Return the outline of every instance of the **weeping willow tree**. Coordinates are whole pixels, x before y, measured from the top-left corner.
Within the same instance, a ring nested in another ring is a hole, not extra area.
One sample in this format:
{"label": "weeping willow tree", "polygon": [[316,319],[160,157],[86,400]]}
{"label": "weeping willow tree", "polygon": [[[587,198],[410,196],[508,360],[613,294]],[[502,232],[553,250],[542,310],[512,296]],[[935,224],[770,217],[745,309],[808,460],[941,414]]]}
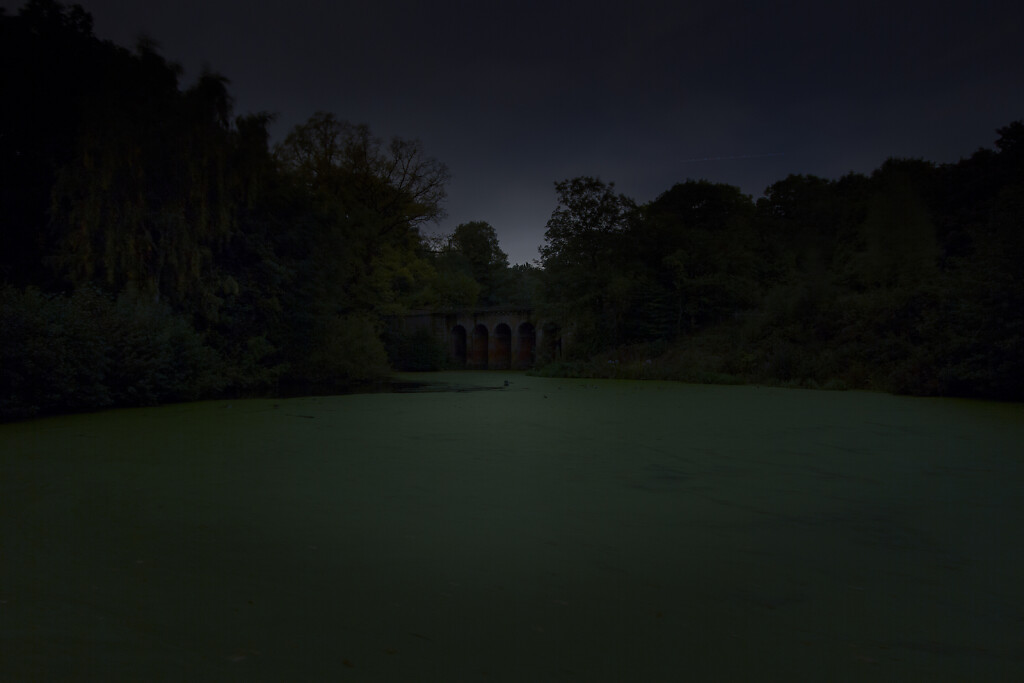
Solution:
{"label": "weeping willow tree", "polygon": [[56,236],[55,265],[74,286],[97,282],[114,292],[132,292],[179,307],[185,306],[205,318],[215,317],[219,301],[218,292],[224,285],[214,266],[214,252],[231,236],[237,199],[230,165],[232,133],[230,119],[232,103],[223,77],[206,71],[194,86],[183,92],[178,87],[180,68],[164,61],[150,44],[142,42],[136,54],[118,60],[126,82],[117,93],[102,93],[85,104],[87,115],[71,161],[60,168],[52,194],[52,218]]}

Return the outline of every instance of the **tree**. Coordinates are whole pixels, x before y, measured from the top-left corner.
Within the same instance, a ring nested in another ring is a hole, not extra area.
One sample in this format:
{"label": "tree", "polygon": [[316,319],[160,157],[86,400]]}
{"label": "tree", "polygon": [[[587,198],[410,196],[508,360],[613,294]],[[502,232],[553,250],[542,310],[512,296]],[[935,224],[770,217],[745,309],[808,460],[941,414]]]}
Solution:
{"label": "tree", "polygon": [[106,99],[97,100],[88,109],[73,159],[60,169],[53,192],[52,216],[59,236],[55,264],[75,287],[96,281],[114,292],[131,290],[188,310],[204,320],[215,319],[220,303],[214,251],[230,237],[236,213],[234,169],[229,167],[233,139],[230,120],[231,102],[224,77],[205,71],[193,87],[181,93],[177,87],[177,70],[143,43],[138,53],[120,63],[126,77],[120,91]]}
{"label": "tree", "polygon": [[576,347],[582,349],[589,345],[596,349],[618,341],[623,304],[628,302],[628,293],[621,287],[611,288],[612,284],[621,274],[625,252],[623,236],[630,221],[636,216],[636,206],[633,200],[614,191],[614,183],[605,183],[594,177],[579,177],[555,183],[559,203],[548,221],[541,253],[545,279],[544,303],[556,318],[574,321],[576,328]]}
{"label": "tree", "polygon": [[448,240],[447,249],[463,257],[470,274],[480,287],[479,304],[488,306],[500,303],[507,297],[505,291],[508,278],[508,256],[501,250],[495,229],[486,222],[474,221],[458,225]]}
{"label": "tree", "polygon": [[930,196],[935,177],[934,165],[922,160],[888,159],[871,177],[871,193],[868,199],[866,216],[862,228],[865,251],[859,269],[860,277],[870,282],[886,285],[914,286],[933,273],[939,255],[936,229],[931,216]]}
{"label": "tree", "polygon": [[474,274],[479,280],[483,280],[491,271],[508,267],[508,256],[501,250],[495,229],[484,221],[474,221],[458,225],[448,240],[449,247],[465,256],[471,265]]}
{"label": "tree", "polygon": [[542,285],[542,270],[534,265],[528,264],[515,264],[509,268],[509,283],[507,289],[507,303],[528,308],[532,308],[540,299],[540,292]]}
{"label": "tree", "polygon": [[754,204],[736,187],[704,181],[688,181],[675,186],[644,207],[641,219],[630,233],[630,243],[637,257],[661,288],[671,292],[672,308],[675,314],[670,336],[678,336],[684,328],[695,329],[698,324],[723,318],[755,302],[758,273],[752,244]]}
{"label": "tree", "polygon": [[832,181],[811,175],[792,175],[767,187],[763,198],[756,202],[763,254],[772,264],[770,276],[778,281],[790,276],[797,270],[811,270],[827,272],[830,268],[838,231],[842,221],[841,214],[843,205]]}
{"label": "tree", "polygon": [[417,228],[424,223],[441,219],[444,215],[445,184],[450,177],[445,165],[432,158],[426,157],[421,142],[394,137],[386,147],[372,135],[368,126],[352,124],[326,112],[316,112],[306,123],[297,125],[276,149],[275,154],[284,167],[312,189],[345,204],[359,204],[375,213],[385,233],[408,228]]}
{"label": "tree", "polygon": [[77,5],[68,8],[52,0],[31,0],[13,16],[0,12],[0,62],[11,67],[0,70],[0,89],[5,103],[0,109],[0,208],[0,280],[20,285],[32,284],[55,288],[65,284],[45,265],[54,244],[48,233],[50,197],[55,171],[73,156],[75,139],[81,130],[83,103],[104,91],[111,78],[108,69],[120,50],[93,37],[91,16]]}
{"label": "tree", "polygon": [[310,237],[313,247],[310,256],[322,281],[319,298],[327,303],[326,310],[345,310],[396,314],[416,299],[416,293],[424,289],[431,270],[423,258],[425,247],[418,226],[443,217],[444,184],[449,177],[445,165],[424,155],[420,142],[395,138],[385,147],[365,125],[353,125],[329,113],[317,112],[306,123],[298,125],[275,150],[275,157],[315,211]]}
{"label": "tree", "polygon": [[947,180],[942,197],[940,219],[955,239],[945,238],[949,284],[944,294],[948,315],[943,316],[941,330],[945,338],[943,373],[948,393],[1021,400],[1024,396],[1024,279],[1021,275],[1021,263],[1024,257],[1024,123],[1019,121],[998,130],[997,152],[984,149],[946,169]]}
{"label": "tree", "polygon": [[540,248],[544,268],[596,267],[614,255],[618,246],[616,238],[624,229],[628,218],[636,208],[634,201],[625,196],[614,192],[614,183],[605,183],[595,177],[579,177],[554,183],[559,203],[546,225],[545,244]]}

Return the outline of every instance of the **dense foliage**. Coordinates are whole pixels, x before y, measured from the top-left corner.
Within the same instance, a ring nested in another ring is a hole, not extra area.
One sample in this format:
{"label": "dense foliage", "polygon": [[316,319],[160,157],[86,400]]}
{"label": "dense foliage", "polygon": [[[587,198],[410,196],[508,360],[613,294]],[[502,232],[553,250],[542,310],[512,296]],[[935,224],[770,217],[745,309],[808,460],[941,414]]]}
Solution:
{"label": "dense foliage", "polygon": [[765,382],[817,386],[875,388],[905,393],[1024,399],[1024,122],[1000,129],[995,151],[983,149],[956,164],[938,165],[921,160],[890,159],[869,177],[853,173],[836,180],[794,175],[772,185],[757,203],[734,187],[702,181],[680,183],[642,207],[595,178],[580,178],[555,184],[559,203],[548,224],[543,254],[543,305],[549,315],[572,325],[571,355],[546,373],[670,378],[700,381]]}
{"label": "dense foliage", "polygon": [[28,417],[43,412],[84,410],[123,405],[143,405],[196,399],[222,389],[225,384],[220,358],[182,316],[174,314],[166,305],[124,294],[116,301],[90,288],[81,288],[71,297],[45,294],[36,289],[18,290],[5,286],[0,293],[0,385],[3,389],[2,418]]}
{"label": "dense foliage", "polygon": [[[184,399],[217,394],[335,389],[382,379],[392,366],[436,367],[437,348],[408,359],[416,343],[387,324],[409,310],[495,305],[528,299],[537,283],[533,267],[510,269],[492,227],[482,222],[463,224],[448,237],[426,238],[420,228],[443,217],[447,169],[412,139],[376,139],[368,126],[349,123],[328,112],[317,112],[271,148],[268,113],[234,116],[227,78],[207,70],[188,88],[180,85],[181,70],[144,39],[132,51],[94,37],[89,13],[51,0],[31,0],[15,16],[0,11],[0,60],[14,67],[2,70],[5,105],[0,111],[0,283],[3,289],[0,417]],[[148,338],[154,358],[142,363],[134,344]],[[176,345],[184,356],[172,360],[164,353]]]}
{"label": "dense foliage", "polygon": [[133,51],[95,38],[88,13],[50,0],[31,0],[14,16],[0,10],[0,61],[5,103],[0,118],[0,418],[233,394],[330,389],[379,380],[392,368],[433,369],[444,364],[443,349],[424,335],[407,335],[393,322],[409,311],[506,306],[534,307],[570,341],[547,373],[666,377],[706,381],[755,381],[879,388],[912,393],[1024,398],[1024,230],[1024,123],[1001,128],[996,146],[950,166],[894,158],[868,177],[854,174],[835,180],[796,175],[775,183],[757,203],[732,186],[687,180],[642,206],[594,177],[556,182],[558,204],[548,223],[540,267],[508,264],[493,227],[482,221],[463,223],[448,236],[426,237],[420,229],[443,216],[447,169],[410,139],[380,140],[367,128],[319,111],[271,147],[266,113],[234,115],[227,79],[207,70],[189,87],[180,86],[181,69],[143,40]]}
{"label": "dense foliage", "polygon": [[[136,405],[229,392],[280,391],[291,385],[336,387],[379,379],[389,371],[382,336],[384,316],[438,304],[436,258],[418,229],[443,215],[445,166],[425,154],[418,142],[397,138],[382,143],[364,126],[352,125],[322,111],[294,129],[276,149],[269,146],[269,114],[234,116],[226,78],[207,71],[190,88],[179,87],[180,70],[144,40],[132,51],[94,37],[91,17],[78,6],[67,8],[52,0],[32,0],[13,16],[0,12],[0,60],[14,67],[2,70],[5,105],[0,112],[0,282],[3,286],[0,418],[113,405]],[[153,345],[150,358],[142,359],[142,339]]]}

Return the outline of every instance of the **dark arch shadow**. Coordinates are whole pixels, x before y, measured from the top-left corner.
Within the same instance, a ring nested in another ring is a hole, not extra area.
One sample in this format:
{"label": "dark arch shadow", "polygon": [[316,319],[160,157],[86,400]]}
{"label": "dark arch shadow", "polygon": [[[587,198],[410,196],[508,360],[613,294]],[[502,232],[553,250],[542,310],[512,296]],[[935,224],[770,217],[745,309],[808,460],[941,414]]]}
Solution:
{"label": "dark arch shadow", "polygon": [[468,365],[474,369],[487,369],[488,365],[488,330],[484,325],[479,324],[474,327],[470,357]]}
{"label": "dark arch shadow", "polygon": [[500,323],[495,327],[494,336],[495,337],[493,347],[490,367],[494,369],[507,369],[511,368],[512,354],[512,335],[511,328],[506,323]]}

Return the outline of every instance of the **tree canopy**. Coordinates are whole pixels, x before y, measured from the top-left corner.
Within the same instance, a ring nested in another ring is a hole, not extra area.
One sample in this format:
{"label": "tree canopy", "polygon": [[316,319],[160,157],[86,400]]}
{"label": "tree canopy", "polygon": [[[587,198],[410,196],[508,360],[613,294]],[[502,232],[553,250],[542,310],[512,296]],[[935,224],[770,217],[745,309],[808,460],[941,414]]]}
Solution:
{"label": "tree canopy", "polygon": [[[1024,293],[1019,265],[1024,259],[1024,167],[1021,122],[999,129],[994,151],[983,149],[956,164],[939,165],[919,159],[888,159],[872,175],[850,174],[835,180],[794,174],[771,185],[756,203],[733,186],[693,180],[680,183],[643,206],[614,193],[612,184],[586,177],[556,183],[557,206],[547,224],[541,308],[574,328],[576,355],[603,357],[630,354],[629,348],[671,348],[662,376],[686,378],[731,378],[735,381],[774,381],[884,389],[909,393],[971,395],[1019,399],[1024,397]],[[681,367],[672,358],[689,358]]]}
{"label": "tree canopy", "polygon": [[[756,202],[731,185],[686,179],[643,205],[616,191],[614,184],[589,175],[558,181],[538,266],[510,266],[492,225],[482,220],[463,223],[446,236],[426,237],[424,227],[444,217],[448,170],[415,140],[375,138],[369,126],[317,111],[271,148],[268,112],[235,114],[228,78],[209,69],[184,86],[181,69],[145,39],[131,50],[95,38],[89,13],[51,0],[30,0],[15,16],[0,12],[0,60],[19,67],[0,70],[5,101],[0,123],[0,417],[214,395],[344,385],[382,377],[413,346],[389,324],[407,311],[502,306],[535,307],[538,317],[571,333],[568,357],[599,358],[639,353],[663,357],[662,376],[878,388],[913,393],[1024,399],[1024,121],[1001,127],[993,146],[951,165],[917,159],[889,159],[869,175],[852,173],[835,180],[795,174],[770,185]],[[438,364],[438,348],[415,354],[418,369]]]}

